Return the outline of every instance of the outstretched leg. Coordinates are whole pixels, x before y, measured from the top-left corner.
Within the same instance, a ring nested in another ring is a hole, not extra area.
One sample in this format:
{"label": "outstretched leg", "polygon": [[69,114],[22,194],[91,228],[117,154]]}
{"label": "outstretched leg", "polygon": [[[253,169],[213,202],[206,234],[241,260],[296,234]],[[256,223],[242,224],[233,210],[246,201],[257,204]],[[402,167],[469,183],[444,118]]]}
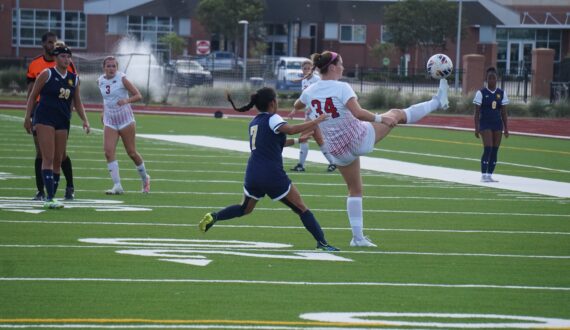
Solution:
{"label": "outstretched leg", "polygon": [[328,251],[339,251],[339,249],[329,245],[325,238],[325,237],[320,225],[312,213],[305,205],[296,186],[291,183],[291,188],[288,194],[280,200],[283,203],[293,210],[300,218],[304,226],[312,235],[317,242],[317,249]]}
{"label": "outstretched leg", "polygon": [[257,200],[245,195],[241,204],[232,205],[225,208],[217,212],[213,212],[207,213],[199,223],[199,230],[205,233],[207,231],[218,221],[228,220],[246,215],[252,212],[256,205]]}

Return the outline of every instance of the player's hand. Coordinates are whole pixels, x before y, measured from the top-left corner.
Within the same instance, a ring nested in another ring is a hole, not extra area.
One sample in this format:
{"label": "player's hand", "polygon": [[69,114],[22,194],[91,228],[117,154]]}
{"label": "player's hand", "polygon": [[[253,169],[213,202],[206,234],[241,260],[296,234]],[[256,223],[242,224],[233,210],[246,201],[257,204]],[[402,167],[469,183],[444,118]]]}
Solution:
{"label": "player's hand", "polygon": [[118,101],[117,104],[118,106],[122,106],[129,103],[128,99],[122,99]]}
{"label": "player's hand", "polygon": [[24,125],[23,125],[27,133],[30,134],[32,133],[32,123],[31,118],[26,118],[28,117],[24,118]]}
{"label": "player's hand", "polygon": [[296,113],[296,109],[294,109],[289,113],[288,117],[291,121]]}
{"label": "player's hand", "polygon": [[303,133],[299,138],[299,142],[302,143],[304,143],[308,141],[314,134],[314,130],[311,130],[311,131]]}
{"label": "player's hand", "polygon": [[325,113],[320,115],[315,119],[313,120],[317,123],[319,123],[326,120],[330,118],[330,114]]}
{"label": "player's hand", "polygon": [[477,131],[476,129],[474,134],[477,139],[481,138],[480,137],[480,134],[478,130]]}
{"label": "player's hand", "polygon": [[83,124],[83,128],[86,134],[89,134],[90,132],[90,125],[88,121],[84,121]]}
{"label": "player's hand", "polygon": [[382,116],[382,120],[381,123],[386,125],[392,128],[396,126],[397,126],[398,122],[395,118],[387,116]]}
{"label": "player's hand", "polygon": [[504,134],[505,138],[508,138],[509,136],[510,135],[508,130],[504,130]]}

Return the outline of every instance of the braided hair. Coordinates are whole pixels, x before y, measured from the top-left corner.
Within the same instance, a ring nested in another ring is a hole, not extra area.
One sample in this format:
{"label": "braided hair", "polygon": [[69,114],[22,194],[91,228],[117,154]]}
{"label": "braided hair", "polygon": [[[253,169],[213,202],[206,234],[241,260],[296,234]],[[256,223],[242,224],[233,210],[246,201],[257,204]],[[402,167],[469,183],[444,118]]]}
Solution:
{"label": "braided hair", "polygon": [[246,112],[255,106],[260,112],[267,112],[269,108],[269,104],[276,99],[276,92],[272,88],[268,87],[264,87],[254,92],[250,97],[250,102],[246,105],[239,108],[236,107],[229,93],[227,93],[227,99],[231,104],[234,110],[238,112]]}

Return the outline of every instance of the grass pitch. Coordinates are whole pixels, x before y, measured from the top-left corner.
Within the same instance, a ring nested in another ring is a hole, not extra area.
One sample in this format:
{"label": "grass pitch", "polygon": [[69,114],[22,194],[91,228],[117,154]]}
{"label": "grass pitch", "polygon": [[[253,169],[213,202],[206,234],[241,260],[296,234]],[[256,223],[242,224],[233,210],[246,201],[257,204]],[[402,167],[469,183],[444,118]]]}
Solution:
{"label": "grass pitch", "polygon": [[[104,193],[112,184],[107,172],[100,131],[87,136],[78,128],[72,128],[68,149],[74,168],[77,201],[67,203],[64,210],[40,212],[42,207],[29,201],[35,192],[33,173],[34,144],[21,125],[22,111],[0,111],[0,328],[9,328],[249,328],[269,329],[326,328],[513,328],[517,327],[570,328],[570,199],[559,198],[366,171],[362,172],[365,186],[364,211],[366,232],[379,248],[349,248],[350,231],[345,209],[346,188],[339,173],[327,173],[325,165],[308,163],[307,172],[289,174],[322,226],[329,242],[343,251],[332,254],[315,252],[313,239],[293,213],[280,203],[264,199],[250,216],[219,223],[205,235],[196,227],[203,214],[240,201],[247,154],[143,139],[136,141],[152,179],[151,194],[141,195],[138,174],[120,145],[116,148],[126,195],[107,197]],[[482,147],[472,133],[400,126],[369,156],[477,171]],[[567,140],[512,136],[502,144],[496,173],[570,182],[570,151]],[[248,119],[218,119],[202,117],[137,115],[138,133],[154,134],[208,135],[246,141]],[[89,114],[92,125],[101,129],[97,114]],[[287,170],[296,162],[285,160]],[[310,152],[319,152],[313,142]]]}

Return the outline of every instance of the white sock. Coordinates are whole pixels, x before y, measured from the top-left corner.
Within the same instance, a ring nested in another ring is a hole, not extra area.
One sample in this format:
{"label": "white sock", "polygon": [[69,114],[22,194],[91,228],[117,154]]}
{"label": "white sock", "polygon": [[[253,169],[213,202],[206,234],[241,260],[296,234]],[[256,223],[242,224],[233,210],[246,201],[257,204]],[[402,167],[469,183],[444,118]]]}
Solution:
{"label": "white sock", "polygon": [[328,150],[328,145],[327,147],[326,143],[322,143],[324,144],[320,146],[320,149],[323,154],[325,157],[329,162],[329,164],[334,164],[334,161]]}
{"label": "white sock", "polygon": [[300,148],[299,165],[300,163],[303,167],[305,162],[309,151],[309,147],[307,142],[303,143],[300,143]]}
{"label": "white sock", "polygon": [[408,124],[414,123],[418,121],[424,117],[428,114],[438,109],[440,105],[438,100],[435,98],[430,99],[432,100],[412,105],[412,106],[403,110],[406,114],[407,121],[405,122]]}
{"label": "white sock", "polygon": [[347,197],[347,211],[349,219],[353,234],[353,238],[357,239],[359,240],[363,238],[363,216],[362,201],[362,197]]}
{"label": "white sock", "polygon": [[119,167],[117,159],[113,161],[108,163],[107,166],[113,182],[115,186],[121,186],[119,171]]}
{"label": "white sock", "polygon": [[141,178],[141,180],[145,181],[147,176],[146,168],[145,167],[144,162],[137,166],[136,167],[136,168]]}

